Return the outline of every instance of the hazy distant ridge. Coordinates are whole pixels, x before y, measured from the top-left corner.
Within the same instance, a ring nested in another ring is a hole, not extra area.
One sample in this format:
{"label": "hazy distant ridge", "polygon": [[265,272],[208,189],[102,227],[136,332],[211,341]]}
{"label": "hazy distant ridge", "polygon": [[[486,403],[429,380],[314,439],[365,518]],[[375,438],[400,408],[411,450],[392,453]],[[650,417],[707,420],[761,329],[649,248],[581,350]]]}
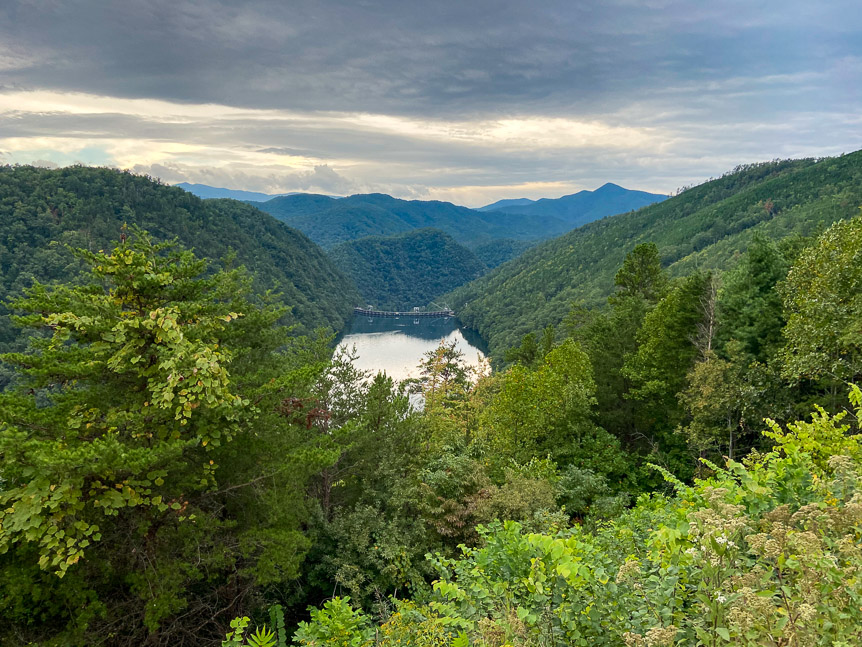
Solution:
{"label": "hazy distant ridge", "polygon": [[476,209],[478,211],[486,212],[489,211],[502,210],[503,208],[516,206],[529,205],[534,203],[537,201],[527,198],[521,198],[519,199],[505,199],[499,200],[493,203]]}
{"label": "hazy distant ridge", "polygon": [[374,235],[389,236],[423,228],[436,228],[450,235],[461,245],[472,246],[485,244],[497,239],[538,240],[558,235],[571,228],[566,222],[552,216],[513,214],[498,211],[485,213],[446,202],[436,201],[400,200],[385,194],[370,194],[354,195],[336,200],[326,196],[309,194],[278,197],[257,206],[290,226],[300,230],[321,246],[331,247],[339,243]]}
{"label": "hazy distant ridge", "polygon": [[565,221],[572,228],[612,215],[631,211],[668,199],[666,195],[649,193],[644,191],[630,190],[612,183],[607,183],[594,191],[585,190],[555,199],[544,198],[534,201],[526,198],[511,200],[502,200],[478,209],[483,212],[496,212],[553,217]]}
{"label": "hazy distant ridge", "polygon": [[268,194],[257,192],[214,187],[203,184],[192,184],[184,182],[174,185],[204,199],[217,198],[228,198],[243,201],[263,202],[279,196],[292,194]]}

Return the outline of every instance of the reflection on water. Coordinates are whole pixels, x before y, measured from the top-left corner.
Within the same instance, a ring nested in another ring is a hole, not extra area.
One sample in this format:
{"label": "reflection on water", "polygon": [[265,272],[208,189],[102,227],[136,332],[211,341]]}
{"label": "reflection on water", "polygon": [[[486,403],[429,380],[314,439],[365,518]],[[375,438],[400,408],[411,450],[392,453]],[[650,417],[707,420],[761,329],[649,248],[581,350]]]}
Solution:
{"label": "reflection on water", "polygon": [[372,318],[355,316],[340,342],[341,346],[355,346],[358,356],[355,364],[357,368],[375,373],[382,371],[397,381],[419,376],[418,365],[427,351],[435,349],[442,339],[449,343],[455,340],[457,349],[464,354],[465,363],[471,366],[478,366],[479,357],[485,358],[482,340],[473,332],[459,327],[456,319],[415,319],[409,316],[398,318]]}

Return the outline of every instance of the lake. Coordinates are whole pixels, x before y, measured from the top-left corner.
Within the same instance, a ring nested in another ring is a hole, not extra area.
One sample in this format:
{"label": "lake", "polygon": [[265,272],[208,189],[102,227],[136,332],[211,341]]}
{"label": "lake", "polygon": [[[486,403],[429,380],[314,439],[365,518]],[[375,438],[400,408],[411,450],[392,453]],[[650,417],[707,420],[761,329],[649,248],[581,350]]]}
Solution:
{"label": "lake", "polygon": [[478,366],[480,357],[485,358],[485,348],[481,338],[472,331],[462,328],[456,318],[431,319],[406,317],[396,318],[371,318],[363,316],[355,316],[338,344],[345,346],[355,346],[358,356],[355,364],[357,368],[375,373],[382,371],[397,381],[419,376],[418,366],[425,353],[436,348],[442,339],[449,343],[456,341],[456,348],[464,354],[464,360],[467,365]]}

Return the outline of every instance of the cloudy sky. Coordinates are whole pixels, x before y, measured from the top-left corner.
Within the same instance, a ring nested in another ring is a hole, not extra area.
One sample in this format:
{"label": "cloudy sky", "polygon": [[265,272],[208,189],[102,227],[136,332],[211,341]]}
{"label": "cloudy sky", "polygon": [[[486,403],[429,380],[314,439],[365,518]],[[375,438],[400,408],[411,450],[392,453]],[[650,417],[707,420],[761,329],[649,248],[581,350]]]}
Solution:
{"label": "cloudy sky", "polygon": [[401,197],[447,200],[472,206],[512,197],[554,197],[611,181],[627,187],[664,193],[718,175],[740,163],[790,157],[833,155],[862,148],[862,4],[857,0],[598,0],[587,1],[373,0],[1,0],[0,5],[0,163],[91,164],[129,168],[173,183],[184,181],[266,192],[310,191],[336,194],[381,191]]}

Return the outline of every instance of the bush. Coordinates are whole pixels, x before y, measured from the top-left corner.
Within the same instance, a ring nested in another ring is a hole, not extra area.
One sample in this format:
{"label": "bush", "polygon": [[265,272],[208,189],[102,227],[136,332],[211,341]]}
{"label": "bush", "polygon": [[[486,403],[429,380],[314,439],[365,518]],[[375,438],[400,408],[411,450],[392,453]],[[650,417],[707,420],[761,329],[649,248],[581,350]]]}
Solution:
{"label": "bush", "polygon": [[[819,409],[809,422],[797,422],[782,429],[772,422],[766,435],[776,443],[772,452],[752,455],[742,463],[729,460],[725,468],[710,464],[715,476],[687,486],[661,469],[677,491],[673,498],[643,496],[631,511],[591,533],[577,527],[551,534],[529,533],[517,522],[494,523],[479,528],[481,546],[463,549],[461,558],[430,557],[439,574],[432,596],[422,605],[407,604],[380,629],[404,636],[433,635],[437,645],[447,630],[454,639],[459,630],[476,645],[626,645],[630,647],[657,647],[662,645],[839,646],[862,645],[862,446],[842,413],[833,417]],[[347,627],[324,608],[303,630],[302,636],[333,635],[332,626]],[[350,636],[361,642],[333,642],[328,644],[362,644],[372,634],[365,620],[353,620],[357,628]],[[862,391],[853,386],[850,399],[862,417]]]}

